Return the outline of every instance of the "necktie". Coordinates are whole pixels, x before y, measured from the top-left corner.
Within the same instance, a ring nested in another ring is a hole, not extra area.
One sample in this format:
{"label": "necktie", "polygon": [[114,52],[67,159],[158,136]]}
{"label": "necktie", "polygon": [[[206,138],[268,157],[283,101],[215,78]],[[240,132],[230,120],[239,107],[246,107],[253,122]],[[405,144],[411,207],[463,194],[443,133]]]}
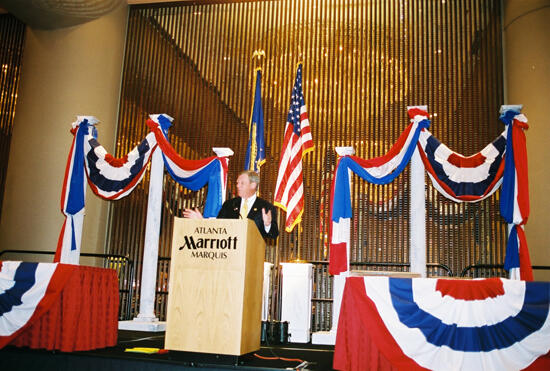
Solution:
{"label": "necktie", "polygon": [[242,219],[246,219],[248,214],[248,204],[246,200],[244,200],[243,203],[243,205],[240,212],[240,215]]}

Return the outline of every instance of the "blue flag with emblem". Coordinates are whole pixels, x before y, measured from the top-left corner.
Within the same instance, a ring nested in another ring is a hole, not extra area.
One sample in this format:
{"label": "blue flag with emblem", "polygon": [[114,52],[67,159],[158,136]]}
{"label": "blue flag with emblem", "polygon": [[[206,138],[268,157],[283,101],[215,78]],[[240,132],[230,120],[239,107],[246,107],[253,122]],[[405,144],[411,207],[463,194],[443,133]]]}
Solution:
{"label": "blue flag with emblem", "polygon": [[244,169],[259,172],[260,167],[265,161],[264,123],[263,110],[261,98],[261,69],[255,69],[256,74],[256,78],[254,92],[254,99],[251,117],[249,123],[249,134]]}

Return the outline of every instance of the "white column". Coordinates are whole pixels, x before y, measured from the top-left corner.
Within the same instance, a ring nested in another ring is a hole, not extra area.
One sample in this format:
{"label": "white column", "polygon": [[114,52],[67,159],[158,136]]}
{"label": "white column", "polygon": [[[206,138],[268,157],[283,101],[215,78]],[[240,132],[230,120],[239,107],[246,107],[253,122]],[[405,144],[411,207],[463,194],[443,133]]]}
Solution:
{"label": "white column", "polygon": [[[338,241],[346,241],[347,261],[347,271],[334,276],[333,279],[333,293],[332,316],[332,323],[330,331],[321,331],[313,333],[312,338],[312,344],[335,345],[339,315],[346,279],[349,275],[350,263],[350,224],[348,218],[346,227],[342,229],[342,230],[345,235],[338,236]],[[338,157],[341,157],[355,154],[354,147],[334,147]],[[351,188],[351,172],[349,169],[348,172]],[[345,223],[344,221],[340,221],[340,223]]]}
{"label": "white column", "polygon": [[[416,146],[410,164],[410,257],[410,273],[419,273],[422,277],[426,277],[426,217],[425,194],[425,183],[424,166],[417,147]],[[415,106],[419,108],[427,112],[427,106]],[[408,109],[413,107],[407,107]]]}
{"label": "white column", "polygon": [[213,147],[212,149],[215,154],[219,157],[228,157],[233,155],[234,153],[234,152],[231,148],[227,147]]}
{"label": "white column", "polygon": [[119,322],[119,329],[135,330],[142,331],[164,331],[166,326],[164,322],[159,322],[159,319],[155,316],[154,307],[156,288],[158,253],[161,213],[163,186],[164,166],[161,149],[157,148],[152,156],[151,164],[147,214],[141,283],[139,314],[133,321],[123,321]]}
{"label": "white column", "polygon": [[426,277],[426,217],[425,194],[425,188],[424,167],[419,153],[416,147],[411,160],[410,183],[411,188],[410,197],[410,273],[420,273],[422,277]]}
{"label": "white column", "polygon": [[312,264],[306,263],[281,263],[282,269],[282,290],[281,321],[288,321],[289,342],[296,343],[306,343],[310,341],[311,320],[312,308],[311,304],[312,288]]}

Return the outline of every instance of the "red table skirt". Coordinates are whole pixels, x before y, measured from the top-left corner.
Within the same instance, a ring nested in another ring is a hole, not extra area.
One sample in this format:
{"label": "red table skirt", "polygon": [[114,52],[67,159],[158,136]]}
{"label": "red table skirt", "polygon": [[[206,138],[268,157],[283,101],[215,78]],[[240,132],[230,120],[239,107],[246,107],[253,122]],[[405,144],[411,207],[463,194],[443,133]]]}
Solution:
{"label": "red table skirt", "polygon": [[76,351],[82,351],[113,346],[117,344],[119,294],[117,274],[115,270],[83,266],[72,266],[72,271],[60,294],[59,299],[55,301],[46,312],[22,330],[9,344],[19,347],[28,347],[36,349],[58,350],[67,352]]}

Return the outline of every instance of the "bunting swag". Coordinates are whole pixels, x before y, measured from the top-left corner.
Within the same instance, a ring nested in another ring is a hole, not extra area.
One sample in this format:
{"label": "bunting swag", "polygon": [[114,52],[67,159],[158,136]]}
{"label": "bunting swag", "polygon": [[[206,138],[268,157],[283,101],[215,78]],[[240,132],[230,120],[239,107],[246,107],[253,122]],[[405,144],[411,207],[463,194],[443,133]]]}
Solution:
{"label": "bunting swag", "polygon": [[506,148],[506,131],[481,151],[471,156],[466,157],[454,152],[439,142],[430,132],[426,131],[421,133],[418,146],[422,160],[434,187],[447,198],[457,202],[478,202],[492,195],[500,186],[504,169],[504,155]]}
{"label": "bunting swag", "polygon": [[163,114],[151,116],[147,123],[150,129],[145,139],[124,157],[119,159],[113,157],[97,142],[97,132],[94,125],[99,121],[91,116],[78,116],[77,121],[73,123],[71,132],[74,136],[67,162],[61,198],[61,210],[66,218],[60,233],[54,261],[78,265],[85,201],[85,185],[84,176],[87,175],[88,184],[95,194],[107,200],[118,200],[129,194],[141,180],[153,153],[159,145],[163,153],[164,162],[169,173],[177,182],[187,188],[195,191],[209,184],[204,215],[208,217],[216,216],[223,203],[225,195],[228,169],[228,158],[215,156],[200,160],[185,160],[178,155],[167,140],[167,131],[171,124],[172,117]]}
{"label": "bunting swag", "polygon": [[427,129],[430,125],[427,112],[418,108],[412,108],[408,110],[411,123],[386,155],[368,161],[352,156],[341,157],[336,166],[331,195],[331,244],[329,270],[330,274],[338,274],[348,270],[349,230],[349,220],[352,216],[350,188],[350,175],[352,171],[364,179],[375,184],[387,184],[397,177],[408,163],[417,145],[425,168],[434,186],[442,195],[456,202],[478,202],[490,196],[503,184],[500,202],[501,214],[510,225],[506,256],[504,267],[510,272],[510,278],[519,278],[523,280],[533,280],[533,275],[523,225],[527,222],[529,211],[528,180],[525,132],[528,127],[526,117],[517,111],[508,109],[499,117],[507,126],[500,136],[478,153],[467,157],[452,151],[436,139]]}
{"label": "bunting swag", "polygon": [[72,123],[73,142],[68,157],[61,198],[61,211],[66,217],[58,241],[54,262],[62,262],[72,264],[78,264],[80,252],[81,233],[84,213],[86,185],[84,179],[86,173],[90,187],[96,195],[108,200],[117,200],[129,194],[141,180],[152,153],[156,147],[155,135],[151,133],[123,159],[116,159],[105,150],[97,140],[97,131],[94,125],[99,121],[93,116],[78,116],[77,121]]}
{"label": "bunting swag", "polygon": [[[365,366],[365,357],[349,355],[356,352],[368,353],[368,349],[359,345],[351,351],[344,348],[353,346],[356,334],[369,334],[376,339],[377,349],[394,368],[416,370],[422,369],[439,370],[519,370],[527,367],[550,351],[550,285],[546,282],[528,282],[496,278],[470,281],[416,278],[410,279],[382,277],[352,277],[347,280],[345,297],[340,315],[333,367],[337,369],[360,369]],[[353,363],[363,361],[363,365]]]}
{"label": "bunting swag", "polygon": [[528,129],[527,118],[517,111],[509,109],[500,116],[500,120],[506,125],[507,139],[507,150],[505,160],[505,165],[500,202],[500,213],[509,225],[509,235],[504,268],[510,272],[510,277],[526,280],[533,280],[533,274],[523,226],[528,220],[530,209],[528,187],[528,175],[526,141],[524,131]]}
{"label": "bunting swag", "polygon": [[117,200],[122,198],[131,193],[144,176],[145,170],[156,147],[156,140],[153,133],[148,133],[145,139],[138,145],[131,150],[124,158],[120,159],[115,158],[106,151],[98,142],[95,138],[90,138],[85,141],[85,161],[88,183],[95,194],[106,200]]}
{"label": "bunting swag", "polygon": [[122,158],[115,158],[102,147],[97,140],[97,133],[94,126],[94,135],[85,134],[83,143],[84,147],[84,151],[85,167],[88,183],[95,194],[107,200],[118,200],[128,195],[143,178],[144,172],[156,147],[156,139],[153,133],[149,133],[143,141]]}
{"label": "bunting swag", "polygon": [[331,194],[331,219],[332,223],[330,237],[331,244],[330,253],[329,272],[334,275],[348,270],[348,263],[347,252],[349,245],[350,224],[349,220],[352,216],[350,186],[350,172],[353,172],[363,179],[375,184],[388,184],[401,174],[408,163],[416,147],[420,133],[423,129],[428,128],[430,123],[426,116],[420,115],[418,109],[410,109],[411,122],[385,156],[367,160],[353,156],[346,156],[339,159],[335,171]]}
{"label": "bunting swag", "polygon": [[226,157],[218,157],[214,156],[199,160],[187,160],[180,157],[170,144],[167,138],[168,129],[171,125],[171,121],[163,115],[151,115],[151,119],[147,121],[147,125],[150,127],[163,154],[164,163],[167,171],[176,182],[189,189],[196,191],[208,184],[208,191],[204,207],[203,217],[216,217],[225,199],[229,159]]}
{"label": "bunting swag", "polygon": [[471,156],[466,157],[452,151],[436,139],[427,131],[421,133],[418,146],[422,160],[434,187],[447,198],[457,202],[478,202],[492,195],[502,183],[502,190],[500,200],[501,215],[510,225],[509,236],[504,267],[509,273],[511,278],[526,280],[533,280],[532,270],[523,226],[527,221],[529,210],[528,181],[526,148],[524,131],[528,128],[526,117],[518,112],[510,109],[504,112],[500,118],[507,126],[501,135],[481,151]]}
{"label": "bunting swag", "polygon": [[73,271],[73,265],[61,265],[53,263],[31,263],[11,261],[0,262],[0,318],[0,349],[11,342],[19,333],[32,324],[56,302],[61,291]]}

